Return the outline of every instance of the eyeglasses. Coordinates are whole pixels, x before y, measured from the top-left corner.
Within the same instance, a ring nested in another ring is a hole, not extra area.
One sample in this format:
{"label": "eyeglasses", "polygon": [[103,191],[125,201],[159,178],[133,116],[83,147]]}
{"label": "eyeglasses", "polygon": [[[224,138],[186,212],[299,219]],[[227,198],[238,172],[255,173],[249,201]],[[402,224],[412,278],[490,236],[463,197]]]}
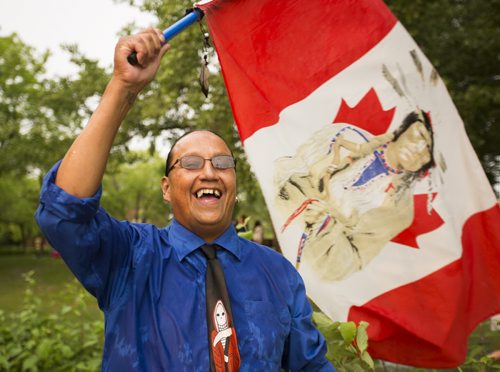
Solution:
{"label": "eyeglasses", "polygon": [[206,160],[210,160],[212,166],[216,169],[223,170],[233,168],[235,167],[235,160],[232,156],[228,155],[218,155],[211,158],[204,158],[200,156],[194,155],[189,155],[178,158],[168,169],[166,175],[168,176],[169,172],[173,169],[176,164],[178,164],[183,168],[189,170],[197,170],[202,169],[204,165]]}

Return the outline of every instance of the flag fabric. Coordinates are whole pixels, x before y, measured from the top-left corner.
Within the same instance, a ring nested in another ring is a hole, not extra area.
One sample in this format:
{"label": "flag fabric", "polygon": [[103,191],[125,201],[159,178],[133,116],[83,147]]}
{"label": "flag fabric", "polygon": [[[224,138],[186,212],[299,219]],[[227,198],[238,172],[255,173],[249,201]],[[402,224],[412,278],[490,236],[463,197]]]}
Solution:
{"label": "flag fabric", "polygon": [[497,201],[466,135],[462,121],[439,75],[403,27],[381,0],[286,0],[212,0],[196,4],[204,11],[210,33],[217,52],[237,127],[249,161],[263,191],[283,253],[298,269],[305,281],[309,296],[333,320],[367,321],[371,356],[403,364],[434,368],[454,367],[465,361],[467,337],[480,321],[500,311],[500,231],[500,211]]}

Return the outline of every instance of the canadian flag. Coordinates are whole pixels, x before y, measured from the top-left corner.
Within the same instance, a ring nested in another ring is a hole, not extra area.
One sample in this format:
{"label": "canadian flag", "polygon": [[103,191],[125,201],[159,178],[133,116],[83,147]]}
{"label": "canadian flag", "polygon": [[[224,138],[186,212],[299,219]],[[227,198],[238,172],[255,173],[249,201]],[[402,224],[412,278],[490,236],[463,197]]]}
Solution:
{"label": "canadian flag", "polygon": [[197,3],[204,12],[220,62],[236,123],[250,163],[261,185],[283,253],[298,269],[305,281],[309,296],[333,320],[369,321],[370,351],[374,357],[420,367],[445,368],[459,365],[466,356],[467,337],[480,321],[500,311],[500,211],[496,199],[465,133],[463,123],[439,75],[400,23],[380,0],[311,0],[304,1],[258,0],[214,0]]}

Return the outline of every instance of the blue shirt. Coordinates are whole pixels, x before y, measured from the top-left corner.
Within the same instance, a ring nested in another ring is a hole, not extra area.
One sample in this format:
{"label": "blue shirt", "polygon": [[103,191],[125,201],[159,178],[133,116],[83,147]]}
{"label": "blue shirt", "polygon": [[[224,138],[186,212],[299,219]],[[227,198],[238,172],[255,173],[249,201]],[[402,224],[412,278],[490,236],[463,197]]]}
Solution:
{"label": "blue shirt", "polygon": [[[54,184],[58,164],[45,177],[36,218],[47,239],[59,252],[75,275],[88,291],[96,297],[105,317],[105,340],[102,371],[209,371],[209,357],[205,303],[205,282],[206,260],[199,248],[205,242],[174,220],[168,227],[161,229],[149,224],[137,224],[113,219],[99,204],[101,189],[92,197],[80,199],[68,194]],[[312,309],[306,297],[304,286],[299,274],[285,258],[271,249],[238,237],[232,225],[214,242],[223,248],[217,253],[226,277],[241,358],[240,371],[279,371],[281,367],[293,371],[332,371],[334,367],[325,359],[326,347],[324,339],[311,322]]]}

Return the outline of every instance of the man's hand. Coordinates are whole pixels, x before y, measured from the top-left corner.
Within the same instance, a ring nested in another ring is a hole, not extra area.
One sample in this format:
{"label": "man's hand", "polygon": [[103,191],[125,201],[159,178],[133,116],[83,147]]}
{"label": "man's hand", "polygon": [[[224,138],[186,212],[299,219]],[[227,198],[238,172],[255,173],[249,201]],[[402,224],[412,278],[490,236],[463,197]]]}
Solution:
{"label": "man's hand", "polygon": [[[165,40],[161,30],[152,28],[149,28],[139,33],[134,35],[121,38],[115,48],[114,63],[113,80],[124,84],[128,89],[137,94],[154,78],[159,67],[161,59],[169,48],[169,44],[164,44]],[[137,53],[137,57],[139,64],[135,66],[130,65],[126,58],[134,51]]]}
{"label": "man's hand", "polygon": [[[56,184],[68,193],[78,197],[90,197],[96,192],[102,180],[110,150],[117,132],[123,120],[130,109],[137,95],[155,76],[160,64],[161,58],[169,48],[168,44],[163,45],[164,37],[160,30],[150,28],[136,35],[121,38],[115,48],[114,67],[113,76],[102,96],[99,104],[88,124],[77,138],[64,157],[56,177]],[[133,66],[128,63],[127,58],[134,50],[137,54],[139,65]]]}

